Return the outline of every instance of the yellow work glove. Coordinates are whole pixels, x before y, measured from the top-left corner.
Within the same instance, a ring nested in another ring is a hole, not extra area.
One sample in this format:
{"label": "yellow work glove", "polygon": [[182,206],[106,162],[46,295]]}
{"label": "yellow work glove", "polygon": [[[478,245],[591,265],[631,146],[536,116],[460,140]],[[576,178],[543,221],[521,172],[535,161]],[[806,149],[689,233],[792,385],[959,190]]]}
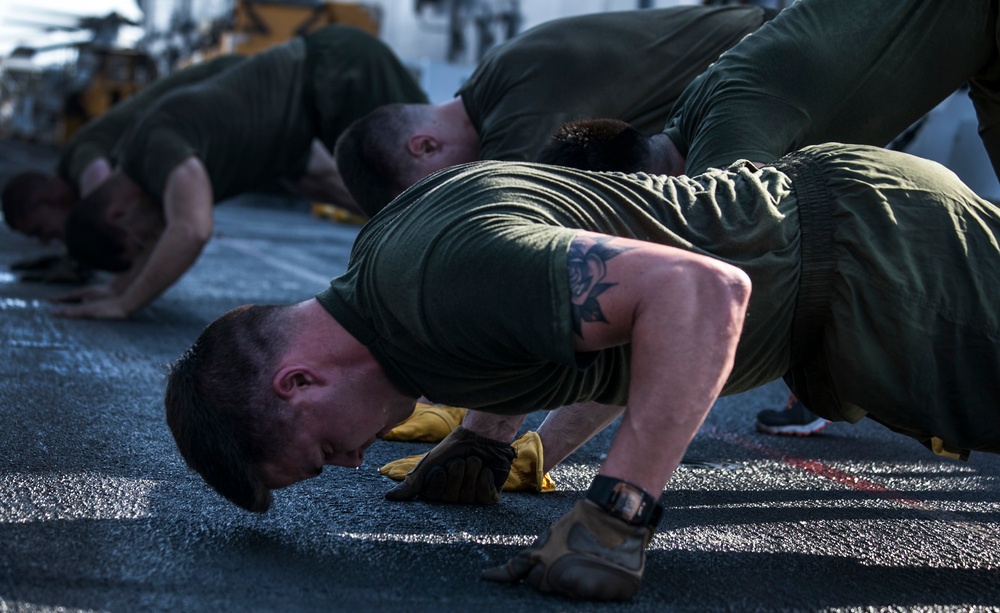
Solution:
{"label": "yellow work glove", "polygon": [[502,489],[506,491],[523,491],[528,490],[543,493],[551,492],[556,490],[555,482],[547,473],[543,473],[543,450],[541,440],[537,432],[529,431],[512,443],[517,455],[512,465],[510,473]]}
{"label": "yellow work glove", "polygon": [[461,424],[467,409],[441,405],[434,405],[422,403],[417,403],[414,411],[411,416],[396,426],[382,438],[391,441],[429,442],[436,443],[442,440]]}
{"label": "yellow work glove", "polygon": [[[503,491],[533,491],[543,493],[551,492],[557,490],[553,479],[546,473],[542,474],[543,458],[543,452],[541,440],[536,432],[527,432],[514,442],[511,446],[516,450],[517,455],[512,464],[510,472],[503,486]],[[379,470],[380,474],[401,482],[423,458],[425,454],[405,457],[382,466]]]}

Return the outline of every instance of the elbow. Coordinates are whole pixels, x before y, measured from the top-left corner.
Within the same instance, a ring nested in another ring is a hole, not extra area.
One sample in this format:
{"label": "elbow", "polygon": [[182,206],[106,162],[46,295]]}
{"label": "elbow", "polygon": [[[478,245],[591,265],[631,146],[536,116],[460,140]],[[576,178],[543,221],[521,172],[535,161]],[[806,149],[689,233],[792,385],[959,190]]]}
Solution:
{"label": "elbow", "polygon": [[188,220],[184,223],[185,231],[191,241],[196,243],[200,246],[204,246],[212,237],[214,229],[214,224],[211,215]]}
{"label": "elbow", "polygon": [[724,263],[717,263],[708,274],[707,286],[704,291],[710,293],[712,302],[719,305],[718,315],[723,319],[719,323],[730,332],[738,336],[741,334],[752,291],[752,283],[750,277],[741,269]]}
{"label": "elbow", "polygon": [[690,300],[687,304],[692,322],[700,321],[702,326],[715,330],[726,337],[740,337],[753,285],[749,277],[743,270],[723,262],[706,258],[690,261],[684,272],[687,283],[674,288],[684,287]]}
{"label": "elbow", "polygon": [[737,306],[745,313],[752,291],[752,283],[750,278],[745,271],[733,266],[729,266],[724,280],[724,284],[729,295],[730,301]]}
{"label": "elbow", "polygon": [[202,248],[212,237],[213,229],[211,226],[197,226],[192,231],[192,241],[197,243]]}
{"label": "elbow", "polygon": [[211,239],[213,231],[213,224],[209,223],[196,223],[192,221],[180,221],[168,226],[168,231],[184,243],[199,250]]}

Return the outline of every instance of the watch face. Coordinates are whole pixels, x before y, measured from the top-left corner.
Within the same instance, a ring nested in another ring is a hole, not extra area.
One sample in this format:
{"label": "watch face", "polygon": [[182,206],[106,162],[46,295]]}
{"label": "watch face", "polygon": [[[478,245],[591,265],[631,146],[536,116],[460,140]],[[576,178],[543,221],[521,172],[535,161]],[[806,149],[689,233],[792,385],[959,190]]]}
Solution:
{"label": "watch face", "polygon": [[614,486],[612,496],[612,506],[613,512],[623,519],[627,521],[631,520],[641,513],[643,505],[643,493],[625,483],[619,482]]}

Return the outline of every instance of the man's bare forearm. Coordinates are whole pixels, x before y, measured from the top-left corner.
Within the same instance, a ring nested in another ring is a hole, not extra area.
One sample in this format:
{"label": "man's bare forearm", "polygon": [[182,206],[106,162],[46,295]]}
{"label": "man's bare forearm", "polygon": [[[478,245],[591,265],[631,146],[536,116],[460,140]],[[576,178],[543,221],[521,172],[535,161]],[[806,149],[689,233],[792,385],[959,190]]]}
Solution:
{"label": "man's bare forearm", "polygon": [[750,294],[750,280],[741,270],[718,260],[679,249],[632,240],[582,232],[572,242],[568,256],[570,296],[575,327],[574,350],[588,352],[630,343],[630,369],[628,406],[600,474],[632,482],[657,497],[681,459],[732,370]]}
{"label": "man's bare forearm", "polygon": [[567,406],[550,412],[537,430],[543,446],[543,472],[546,473],[559,464],[595,435],[604,429],[624,411],[624,407],[613,406],[592,402]]}
{"label": "man's bare forearm", "polygon": [[[675,294],[671,297],[653,295],[638,309],[632,329],[632,349],[629,400],[622,422],[600,473],[635,483],[657,497],[683,457],[684,453],[722,389],[732,369],[749,295],[749,281],[743,273],[731,267],[719,266],[686,274],[667,283]],[[672,306],[667,310],[659,305],[668,303]]]}
{"label": "man's bare forearm", "polygon": [[476,434],[483,437],[501,441],[513,441],[522,423],[526,420],[526,415],[517,415],[509,416],[492,414],[473,410],[469,410],[462,422],[462,426]]}
{"label": "man's bare forearm", "polygon": [[205,243],[198,234],[193,234],[186,227],[168,226],[160,237],[143,266],[120,295],[123,307],[127,313],[133,313],[151,302],[175,283],[196,261]]}
{"label": "man's bare forearm", "polygon": [[116,275],[112,279],[109,283],[109,289],[113,296],[119,296],[126,291],[145,266],[149,259],[152,252],[152,248],[143,250],[127,270]]}
{"label": "man's bare forearm", "polygon": [[[560,463],[591,438],[606,427],[620,415],[625,408],[589,402],[562,407],[549,413],[537,430],[544,451],[543,471],[548,472]],[[469,410],[462,425],[478,435],[497,440],[512,441],[527,415],[504,416]]]}
{"label": "man's bare forearm", "polygon": [[127,313],[132,313],[149,303],[172,285],[194,264],[213,232],[213,194],[210,179],[204,166],[198,158],[191,156],[170,173],[164,193],[163,211],[165,226],[151,250],[147,260],[121,295],[122,304]]}

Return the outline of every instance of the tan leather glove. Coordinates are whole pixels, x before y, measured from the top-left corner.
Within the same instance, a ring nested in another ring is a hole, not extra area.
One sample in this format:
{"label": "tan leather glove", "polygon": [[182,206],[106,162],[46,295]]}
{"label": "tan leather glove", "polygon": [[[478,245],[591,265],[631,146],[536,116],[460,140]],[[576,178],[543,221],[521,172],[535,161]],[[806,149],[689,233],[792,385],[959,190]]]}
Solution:
{"label": "tan leather glove", "polygon": [[[515,441],[512,445],[517,454],[513,462],[508,476],[503,486],[503,491],[533,491],[541,493],[556,491],[556,484],[548,473],[542,473],[543,459],[542,444],[537,432],[527,432]],[[406,476],[423,458],[426,454],[419,454],[402,458],[386,464],[379,469],[380,474],[401,482]]]}
{"label": "tan leather glove", "polygon": [[382,438],[391,441],[431,442],[435,443],[442,440],[461,424],[468,409],[448,406],[417,403],[411,416],[396,426]]}
{"label": "tan leather glove", "polygon": [[469,504],[492,504],[498,502],[502,483],[506,481],[516,452],[509,443],[479,436],[464,428],[459,426],[424,457],[406,476],[403,482],[385,494],[386,500],[405,501],[418,497],[424,501]]}
{"label": "tan leather glove", "polygon": [[505,564],[485,570],[482,576],[486,580],[509,583],[515,583],[524,580],[542,592],[551,592],[572,598],[595,600],[626,600],[634,596],[641,584],[645,560],[645,550],[653,535],[653,526],[635,526],[613,516],[586,500],[581,500],[565,515],[539,536],[531,546],[516,555]]}

